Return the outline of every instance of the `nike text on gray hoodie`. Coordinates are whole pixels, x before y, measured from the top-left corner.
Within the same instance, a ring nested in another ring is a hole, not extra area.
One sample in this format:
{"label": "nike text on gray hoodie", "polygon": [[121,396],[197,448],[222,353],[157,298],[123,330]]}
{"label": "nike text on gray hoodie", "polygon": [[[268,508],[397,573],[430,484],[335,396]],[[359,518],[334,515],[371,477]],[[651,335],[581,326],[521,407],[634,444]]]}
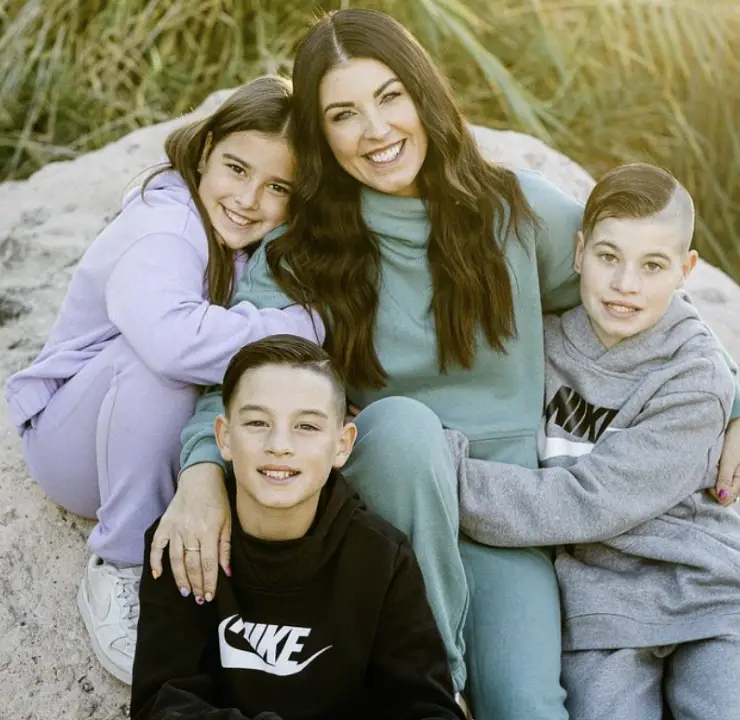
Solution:
{"label": "nike text on gray hoodie", "polygon": [[713,486],[734,392],[733,376],[717,340],[705,326],[686,295],[680,292],[656,326],[607,350],[597,340],[583,306],[545,321],[546,408],[539,439],[541,470],[468,459],[466,437],[447,431],[459,468],[462,531],[477,541],[495,546],[559,545],[556,564],[564,612],[564,648],[570,650],[652,646],[694,640],[740,630],[740,515],[715,503],[703,490]]}

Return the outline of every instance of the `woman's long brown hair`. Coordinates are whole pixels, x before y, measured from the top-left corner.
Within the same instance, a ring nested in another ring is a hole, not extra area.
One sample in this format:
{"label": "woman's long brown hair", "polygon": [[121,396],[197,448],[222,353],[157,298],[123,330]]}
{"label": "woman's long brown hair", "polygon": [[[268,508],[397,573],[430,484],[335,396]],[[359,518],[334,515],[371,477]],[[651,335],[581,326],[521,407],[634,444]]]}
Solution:
{"label": "woman's long brown hair", "polygon": [[252,131],[286,138],[290,132],[292,101],[290,84],[280,77],[264,76],[241,87],[226,99],[211,116],[179,128],[170,133],[165,143],[165,151],[169,162],[148,176],[142,186],[142,198],[149,183],[160,173],[170,170],[176,170],[185,181],[202,221],[208,241],[208,257],[206,276],[209,298],[213,304],[224,306],[228,305],[234,286],[234,271],[233,252],[225,245],[219,242],[198,192],[200,181],[199,165],[208,141],[211,151],[221,141],[234,132]]}
{"label": "woman's long brown hair", "polygon": [[435,324],[440,372],[454,363],[469,369],[475,361],[477,329],[481,328],[490,346],[504,353],[506,340],[516,334],[511,282],[505,255],[505,243],[512,230],[517,238],[523,222],[537,223],[514,173],[485,161],[466,125],[449,87],[425,50],[399,23],[384,13],[365,9],[347,9],[327,15],[311,29],[298,48],[293,71],[295,144],[299,159],[298,177],[292,200],[292,218],[288,230],[267,247],[268,264],[279,286],[297,301],[315,306],[328,328],[328,350],[352,387],[382,388],[387,378],[376,353],[373,330],[378,306],[380,259],[377,241],[361,216],[360,183],[339,167],[322,132],[319,87],[326,72],[348,58],[372,58],[388,66],[409,92],[428,135],[428,152],[417,181],[428,208],[431,226],[427,255],[433,284],[431,308]]}

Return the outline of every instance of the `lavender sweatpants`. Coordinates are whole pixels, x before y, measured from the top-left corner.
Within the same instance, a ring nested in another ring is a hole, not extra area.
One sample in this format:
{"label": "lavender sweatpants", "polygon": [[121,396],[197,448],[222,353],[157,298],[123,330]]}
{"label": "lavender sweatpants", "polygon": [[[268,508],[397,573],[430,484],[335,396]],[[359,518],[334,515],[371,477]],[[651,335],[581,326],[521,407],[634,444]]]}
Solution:
{"label": "lavender sweatpants", "polygon": [[144,531],[165,511],[174,494],[176,477],[179,470],[180,432],[193,413],[198,388],[168,380],[152,372],[140,359],[123,337],[119,336],[55,393],[50,402],[22,435],[24,454],[32,476],[52,499],[69,511],[99,520],[89,539],[90,550],[111,563],[143,564]]}

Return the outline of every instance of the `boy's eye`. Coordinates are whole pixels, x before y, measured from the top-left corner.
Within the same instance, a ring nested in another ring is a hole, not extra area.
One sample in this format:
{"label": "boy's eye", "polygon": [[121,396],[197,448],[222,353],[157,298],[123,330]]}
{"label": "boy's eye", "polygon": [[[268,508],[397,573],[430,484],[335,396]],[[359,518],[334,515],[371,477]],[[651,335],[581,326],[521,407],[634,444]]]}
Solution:
{"label": "boy's eye", "polygon": [[645,263],[645,268],[650,272],[655,272],[662,269],[662,267],[659,263],[652,261],[648,261],[650,262]]}
{"label": "boy's eye", "polygon": [[317,431],[320,429],[316,426],[308,423],[302,423],[297,426],[300,430],[313,431]]}
{"label": "boy's eye", "polygon": [[243,423],[244,426],[249,427],[266,427],[267,423],[262,420],[248,420]]}
{"label": "boy's eye", "polygon": [[606,252],[601,252],[598,257],[608,263],[612,263],[617,261],[617,258],[615,254]]}

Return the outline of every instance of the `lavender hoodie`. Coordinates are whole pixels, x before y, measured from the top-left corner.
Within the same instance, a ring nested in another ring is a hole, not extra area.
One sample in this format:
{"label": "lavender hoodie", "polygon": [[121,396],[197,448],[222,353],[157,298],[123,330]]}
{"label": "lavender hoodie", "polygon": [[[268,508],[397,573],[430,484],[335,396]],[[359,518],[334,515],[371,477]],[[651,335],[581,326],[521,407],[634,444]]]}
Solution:
{"label": "lavender hoodie", "polygon": [[[205,277],[208,255],[207,239],[203,224],[185,182],[177,172],[168,171],[157,176],[148,186],[143,200],[138,187],[124,196],[122,211],[90,245],[76,269],[48,341],[34,363],[9,378],[5,389],[12,420],[19,431],[46,406],[57,389],[121,334],[149,369],[171,381],[203,385],[220,384],[230,358],[245,344],[273,334],[289,333],[322,343],[325,333],[318,317],[313,317],[297,304],[281,310],[268,308],[259,310],[249,302],[241,302],[228,309],[209,303]],[[244,254],[235,259],[236,278],[240,276],[245,263]]]}

